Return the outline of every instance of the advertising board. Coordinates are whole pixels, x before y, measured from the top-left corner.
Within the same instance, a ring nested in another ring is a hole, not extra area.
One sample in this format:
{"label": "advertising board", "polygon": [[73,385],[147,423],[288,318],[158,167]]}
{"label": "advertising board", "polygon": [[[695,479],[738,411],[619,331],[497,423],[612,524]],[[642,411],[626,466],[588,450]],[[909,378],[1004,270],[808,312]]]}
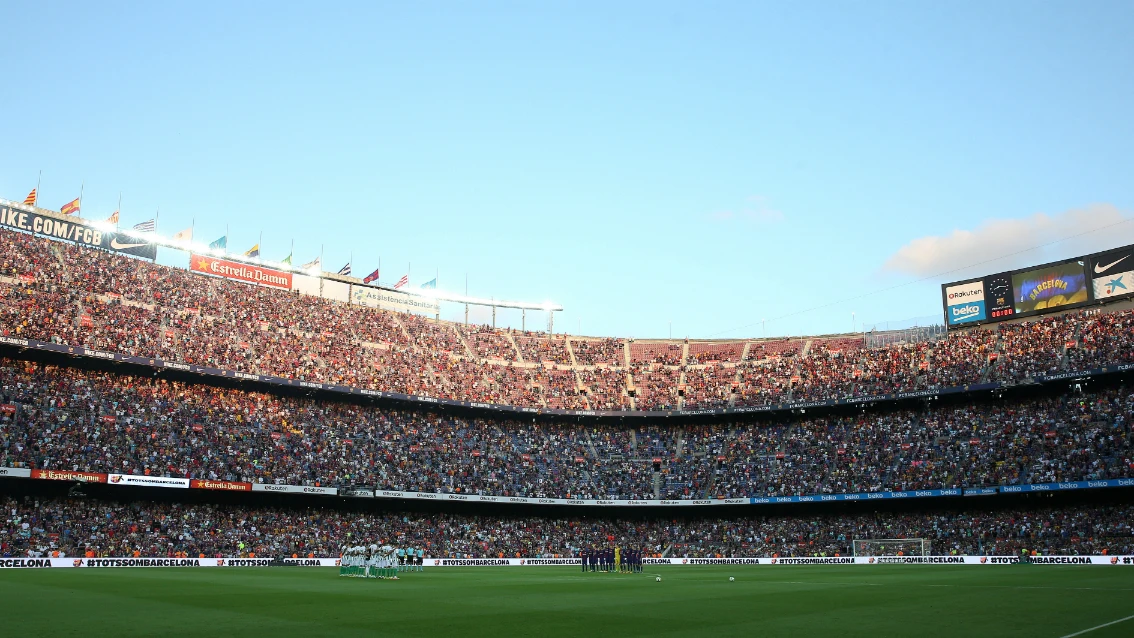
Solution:
{"label": "advertising board", "polygon": [[409,312],[421,314],[437,314],[439,310],[439,302],[432,298],[407,294],[395,291],[368,286],[352,285],[351,290],[351,303],[359,305],[403,312]]}
{"label": "advertising board", "polygon": [[290,290],[292,286],[292,273],[241,263],[206,255],[190,254],[190,270],[194,272],[216,276],[247,283],[251,283],[286,290]]}
{"label": "advertising board", "polygon": [[970,279],[942,284],[942,302],[947,328],[1033,316],[1072,309],[1096,302],[1134,297],[1134,246],[1125,246],[1074,258],[988,275],[980,279]]}
{"label": "advertising board", "polygon": [[963,323],[983,321],[987,318],[985,296],[984,280],[977,280],[961,284],[946,287],[944,292],[946,301],[946,314],[949,325],[955,325]]}
{"label": "advertising board", "polygon": [[1134,251],[1127,248],[1091,256],[1087,263],[1092,282],[1092,289],[1093,297],[1097,300],[1109,299],[1122,297],[1134,293]]}
{"label": "advertising board", "polygon": [[156,245],[152,242],[130,236],[111,230],[105,230],[72,218],[63,218],[20,209],[9,205],[0,205],[0,226],[74,243],[80,245],[144,258],[152,260],[156,258]]}

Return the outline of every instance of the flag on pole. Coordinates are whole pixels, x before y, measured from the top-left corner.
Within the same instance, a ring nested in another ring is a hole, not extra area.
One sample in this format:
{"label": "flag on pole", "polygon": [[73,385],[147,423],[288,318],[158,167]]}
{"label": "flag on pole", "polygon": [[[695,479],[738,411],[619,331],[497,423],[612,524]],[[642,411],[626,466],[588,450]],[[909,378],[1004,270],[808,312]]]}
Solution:
{"label": "flag on pole", "polygon": [[260,244],[258,243],[244,253],[244,257],[259,257],[260,251]]}
{"label": "flag on pole", "polygon": [[193,233],[193,226],[185,229],[174,234],[172,237],[173,240],[182,241],[192,241]]}
{"label": "flag on pole", "polygon": [[420,289],[436,289],[437,285],[437,277],[425,283],[421,284]]}
{"label": "flag on pole", "polygon": [[37,189],[32,189],[28,195],[23,202],[24,205],[34,206],[37,201]]}
{"label": "flag on pole", "polygon": [[133,230],[141,232],[154,232],[156,227],[155,219],[151,219],[138,223],[133,226]]}
{"label": "flag on pole", "polygon": [[61,214],[65,215],[69,215],[74,214],[79,212],[80,208],[80,198],[76,198],[62,206],[60,210]]}
{"label": "flag on pole", "polygon": [[366,276],[363,280],[365,284],[368,284],[379,279],[380,267],[375,269],[372,273]]}
{"label": "flag on pole", "polygon": [[405,275],[401,278],[394,284],[393,289],[397,290],[407,285],[408,283],[408,275]]}
{"label": "flag on pole", "polygon": [[341,268],[340,268],[337,274],[345,276],[349,276],[351,273],[351,263],[348,263]]}
{"label": "flag on pole", "polygon": [[227,235],[226,235],[210,243],[208,246],[210,250],[218,250],[216,249],[225,250],[227,247]]}
{"label": "flag on pole", "polygon": [[306,270],[319,269],[321,266],[321,257],[318,257],[310,262],[302,264],[301,269]]}
{"label": "flag on pole", "polygon": [[119,211],[115,211],[106,221],[106,223],[116,225],[119,223]]}

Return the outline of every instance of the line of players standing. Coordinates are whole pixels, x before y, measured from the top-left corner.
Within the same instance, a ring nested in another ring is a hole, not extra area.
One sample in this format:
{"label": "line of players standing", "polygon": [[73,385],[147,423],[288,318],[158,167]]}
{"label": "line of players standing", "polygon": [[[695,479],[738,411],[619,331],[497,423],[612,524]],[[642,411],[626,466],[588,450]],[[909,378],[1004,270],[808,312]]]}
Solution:
{"label": "line of players standing", "polygon": [[642,573],[642,551],[632,549],[623,551],[619,547],[611,548],[585,549],[580,552],[583,572],[634,573]]}

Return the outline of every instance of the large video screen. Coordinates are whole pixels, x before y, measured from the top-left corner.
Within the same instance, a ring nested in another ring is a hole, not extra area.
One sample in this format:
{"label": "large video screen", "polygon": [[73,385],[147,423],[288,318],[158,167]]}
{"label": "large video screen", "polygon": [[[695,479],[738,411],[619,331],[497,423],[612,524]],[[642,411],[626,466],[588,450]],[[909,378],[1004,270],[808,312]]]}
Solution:
{"label": "large video screen", "polygon": [[1076,260],[1014,273],[1012,277],[1016,314],[1028,313],[1083,303],[1089,301],[1088,283],[1083,261]]}
{"label": "large video screen", "polygon": [[1069,309],[1091,303],[1103,304],[1134,298],[1134,244],[1066,260],[942,285],[942,298],[947,328],[1021,318]]}

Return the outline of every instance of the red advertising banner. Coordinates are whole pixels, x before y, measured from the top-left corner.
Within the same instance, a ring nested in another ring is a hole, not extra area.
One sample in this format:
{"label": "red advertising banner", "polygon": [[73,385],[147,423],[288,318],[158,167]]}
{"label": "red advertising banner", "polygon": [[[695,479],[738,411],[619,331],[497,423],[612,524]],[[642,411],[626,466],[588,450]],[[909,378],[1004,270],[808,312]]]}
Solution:
{"label": "red advertising banner", "polygon": [[252,491],[252,483],[238,482],[215,480],[191,479],[189,487],[192,489],[205,489],[231,491]]}
{"label": "red advertising banner", "polygon": [[71,481],[99,483],[107,483],[107,475],[98,473],[58,470],[42,470],[36,469],[31,471],[31,478],[36,479]]}
{"label": "red advertising banner", "polygon": [[292,285],[292,274],[290,273],[203,255],[191,254],[190,259],[190,271],[202,273],[255,284],[290,290]]}

